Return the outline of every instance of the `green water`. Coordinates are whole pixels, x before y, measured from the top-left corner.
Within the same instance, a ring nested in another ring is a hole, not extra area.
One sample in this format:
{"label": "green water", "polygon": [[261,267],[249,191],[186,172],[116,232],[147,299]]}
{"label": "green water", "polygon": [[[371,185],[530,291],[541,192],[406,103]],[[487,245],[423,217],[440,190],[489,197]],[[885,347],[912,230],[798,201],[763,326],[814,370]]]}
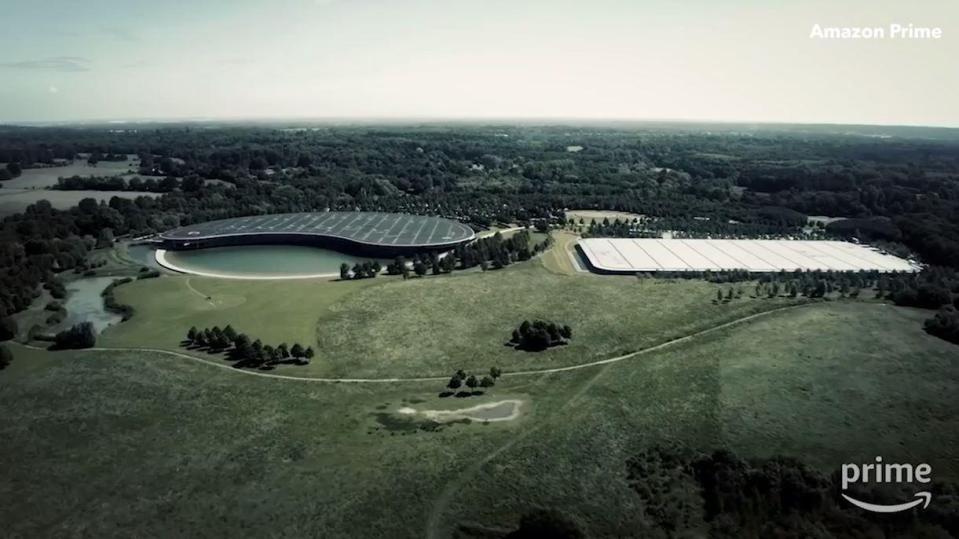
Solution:
{"label": "green water", "polygon": [[[166,251],[166,260],[184,269],[193,271],[237,275],[271,275],[338,274],[342,263],[353,264],[374,260],[330,250],[303,246],[269,245],[249,245],[181,251]],[[380,259],[381,264],[385,266],[391,260]]]}
{"label": "green water", "polygon": [[92,322],[97,332],[103,331],[106,327],[118,323],[123,319],[120,315],[107,311],[104,307],[103,299],[101,295],[104,289],[114,281],[114,277],[94,277],[80,279],[68,283],[66,287],[68,294],[64,304],[67,311],[67,316],[63,323],[59,325],[57,329],[65,329],[82,322]]}

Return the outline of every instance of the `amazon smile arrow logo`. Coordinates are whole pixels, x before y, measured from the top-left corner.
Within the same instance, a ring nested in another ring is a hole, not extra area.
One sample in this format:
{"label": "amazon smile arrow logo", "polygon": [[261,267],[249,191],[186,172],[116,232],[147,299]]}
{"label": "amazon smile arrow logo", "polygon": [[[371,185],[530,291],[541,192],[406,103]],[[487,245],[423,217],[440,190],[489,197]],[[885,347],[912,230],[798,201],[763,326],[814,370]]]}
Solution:
{"label": "amazon smile arrow logo", "polygon": [[[846,491],[851,483],[875,483],[879,484],[919,482],[925,484],[930,482],[931,466],[925,463],[914,466],[910,464],[883,463],[882,457],[876,456],[875,463],[863,464],[843,464],[841,468],[842,476],[842,491]],[[844,499],[856,506],[865,510],[878,513],[893,513],[910,510],[921,505],[923,509],[927,508],[933,495],[927,491],[921,491],[914,494],[915,499],[904,503],[887,505],[869,503],[852,497],[843,492],[841,494]]]}
{"label": "amazon smile arrow logo", "polygon": [[908,510],[921,505],[924,510],[931,501],[931,493],[927,491],[922,491],[915,494],[916,499],[910,502],[892,505],[883,505],[864,502],[851,497],[843,492],[842,497],[854,505],[868,511],[880,513],[893,513]]}

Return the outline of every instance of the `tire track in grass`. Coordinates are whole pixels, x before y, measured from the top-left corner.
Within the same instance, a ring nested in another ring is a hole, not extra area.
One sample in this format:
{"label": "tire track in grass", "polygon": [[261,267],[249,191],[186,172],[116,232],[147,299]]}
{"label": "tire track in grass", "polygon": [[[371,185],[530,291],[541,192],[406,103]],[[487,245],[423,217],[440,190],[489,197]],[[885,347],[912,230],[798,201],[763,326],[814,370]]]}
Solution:
{"label": "tire track in grass", "polygon": [[448,482],[440,494],[434,501],[427,521],[426,538],[431,539],[437,539],[442,536],[443,516],[452,501],[459,487],[481,471],[488,464],[496,458],[539,431],[551,424],[551,419],[558,417],[565,417],[565,411],[590,389],[595,383],[609,368],[609,363],[605,364],[562,404],[555,410],[551,417],[530,428],[525,430],[468,467],[464,471],[457,473],[455,479]]}

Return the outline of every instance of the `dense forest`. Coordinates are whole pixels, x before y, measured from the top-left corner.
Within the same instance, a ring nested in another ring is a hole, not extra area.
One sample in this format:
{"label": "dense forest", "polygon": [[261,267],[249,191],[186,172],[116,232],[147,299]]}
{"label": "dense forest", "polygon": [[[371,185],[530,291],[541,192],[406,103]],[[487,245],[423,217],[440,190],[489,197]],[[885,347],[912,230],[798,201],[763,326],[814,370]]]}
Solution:
{"label": "dense forest", "polygon": [[83,265],[84,256],[103,236],[144,235],[195,222],[253,214],[325,210],[373,210],[436,214],[465,221],[478,230],[498,222],[560,223],[565,209],[609,209],[643,214],[646,226],[693,235],[754,236],[799,234],[809,215],[851,218],[826,225],[823,234],[881,242],[917,253],[928,264],[959,269],[959,143],[950,140],[886,138],[779,129],[708,131],[698,127],[481,126],[295,127],[202,125],[126,128],[0,128],[0,181],[30,168],[79,158],[96,161],[139,155],[138,180],[63,178],[56,189],[144,190],[165,193],[160,197],[114,198],[105,204],[89,199],[64,212],[40,201],[21,213],[3,219],[0,232],[0,316],[26,308],[40,284],[57,272]]}

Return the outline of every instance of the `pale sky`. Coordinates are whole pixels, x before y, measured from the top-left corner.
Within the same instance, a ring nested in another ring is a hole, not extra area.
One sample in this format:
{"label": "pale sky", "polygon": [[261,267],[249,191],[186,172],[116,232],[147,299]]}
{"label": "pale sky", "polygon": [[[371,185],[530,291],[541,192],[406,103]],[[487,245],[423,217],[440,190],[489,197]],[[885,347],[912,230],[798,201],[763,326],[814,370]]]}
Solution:
{"label": "pale sky", "polygon": [[[897,124],[959,126],[959,0],[583,0],[189,0],[0,0],[0,122],[127,119],[388,118],[526,118],[667,119],[769,122]],[[812,26],[883,26],[894,24],[941,27],[942,40],[811,40]]]}

